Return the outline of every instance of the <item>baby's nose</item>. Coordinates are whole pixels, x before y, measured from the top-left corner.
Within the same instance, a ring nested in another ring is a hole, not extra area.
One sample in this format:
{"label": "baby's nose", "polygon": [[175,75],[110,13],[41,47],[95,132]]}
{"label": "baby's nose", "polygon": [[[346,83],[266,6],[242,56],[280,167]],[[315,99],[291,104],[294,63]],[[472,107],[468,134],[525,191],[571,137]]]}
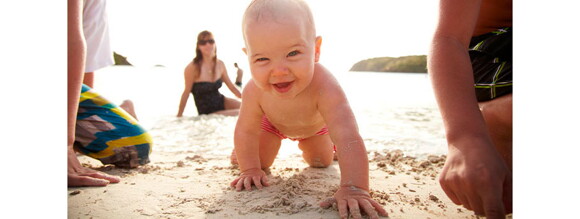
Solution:
{"label": "baby's nose", "polygon": [[282,63],[280,63],[273,68],[272,72],[272,76],[275,76],[284,75],[288,74],[289,70],[288,70],[287,66]]}

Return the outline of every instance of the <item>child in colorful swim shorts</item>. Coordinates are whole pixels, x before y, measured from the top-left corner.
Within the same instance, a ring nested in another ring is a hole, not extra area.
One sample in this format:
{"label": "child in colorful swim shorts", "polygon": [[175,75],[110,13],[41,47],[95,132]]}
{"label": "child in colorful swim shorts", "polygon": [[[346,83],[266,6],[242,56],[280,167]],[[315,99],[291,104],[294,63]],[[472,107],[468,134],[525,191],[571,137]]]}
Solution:
{"label": "child in colorful swim shorts", "polygon": [[252,78],[243,91],[242,96],[243,101],[234,134],[235,152],[241,173],[230,185],[240,191],[244,188],[250,192],[253,184],[259,189],[269,185],[266,174],[263,170],[271,166],[279,150],[282,138],[298,139],[304,160],[312,167],[327,168],[333,161],[333,146],[336,145],[341,177],[339,189],[331,199],[321,202],[321,207],[329,207],[336,201],[340,215],[346,217],[349,213],[357,218],[361,215],[361,209],[373,218],[388,215],[384,208],[369,196],[369,175],[367,151],[358,130],[355,118],[343,90],[333,75],[319,63],[320,49],[322,38],[316,35],[313,17],[306,3],[299,0],[253,0],[244,14],[242,27],[245,44],[244,51],[248,57]]}

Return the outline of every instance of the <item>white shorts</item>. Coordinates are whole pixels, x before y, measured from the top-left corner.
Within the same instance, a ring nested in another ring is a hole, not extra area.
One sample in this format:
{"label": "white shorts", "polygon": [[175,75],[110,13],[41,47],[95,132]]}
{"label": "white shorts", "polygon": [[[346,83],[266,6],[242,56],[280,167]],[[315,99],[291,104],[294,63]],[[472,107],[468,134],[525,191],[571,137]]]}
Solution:
{"label": "white shorts", "polygon": [[106,6],[106,0],[83,0],[83,30],[86,42],[87,52],[86,57],[85,72],[93,72],[104,67],[114,64],[113,53],[110,44]]}

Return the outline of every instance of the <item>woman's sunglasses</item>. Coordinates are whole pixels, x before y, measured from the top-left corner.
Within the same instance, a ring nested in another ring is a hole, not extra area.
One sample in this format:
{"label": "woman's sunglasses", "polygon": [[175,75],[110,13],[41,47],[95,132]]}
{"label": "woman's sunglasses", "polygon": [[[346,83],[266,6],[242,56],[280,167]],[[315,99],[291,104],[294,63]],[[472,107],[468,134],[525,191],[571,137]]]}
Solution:
{"label": "woman's sunglasses", "polygon": [[204,45],[208,43],[213,44],[215,43],[214,39],[210,39],[208,40],[200,40],[198,41],[198,45]]}

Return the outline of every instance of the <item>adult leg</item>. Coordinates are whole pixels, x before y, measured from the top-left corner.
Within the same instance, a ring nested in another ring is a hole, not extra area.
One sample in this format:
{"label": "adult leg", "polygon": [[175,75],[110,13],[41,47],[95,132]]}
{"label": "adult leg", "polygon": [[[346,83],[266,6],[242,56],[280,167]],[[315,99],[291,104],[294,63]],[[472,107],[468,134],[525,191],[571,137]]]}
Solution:
{"label": "adult leg", "polygon": [[123,109],[137,120],[137,117],[135,111],[133,102],[130,100],[125,100],[118,106]]}
{"label": "adult leg", "polygon": [[84,84],[92,88],[94,88],[94,73],[92,72],[86,72],[84,75],[83,80],[83,84]]}
{"label": "adult leg", "polygon": [[493,142],[497,150],[502,156],[508,166],[512,171],[512,157],[513,155],[512,150],[513,134],[512,129],[513,125],[512,120],[512,94],[508,94],[492,100],[484,102],[480,102],[479,106],[486,123]]}
{"label": "adult leg", "polygon": [[224,97],[224,108],[226,109],[219,111],[213,113],[223,115],[230,116],[237,116],[239,113],[239,109],[241,105],[241,102],[235,99]]}
{"label": "adult leg", "polygon": [[316,135],[300,141],[298,145],[302,151],[302,155],[305,161],[312,167],[322,168],[327,167],[333,162],[334,154],[333,146],[335,146],[331,140],[329,135]]}

